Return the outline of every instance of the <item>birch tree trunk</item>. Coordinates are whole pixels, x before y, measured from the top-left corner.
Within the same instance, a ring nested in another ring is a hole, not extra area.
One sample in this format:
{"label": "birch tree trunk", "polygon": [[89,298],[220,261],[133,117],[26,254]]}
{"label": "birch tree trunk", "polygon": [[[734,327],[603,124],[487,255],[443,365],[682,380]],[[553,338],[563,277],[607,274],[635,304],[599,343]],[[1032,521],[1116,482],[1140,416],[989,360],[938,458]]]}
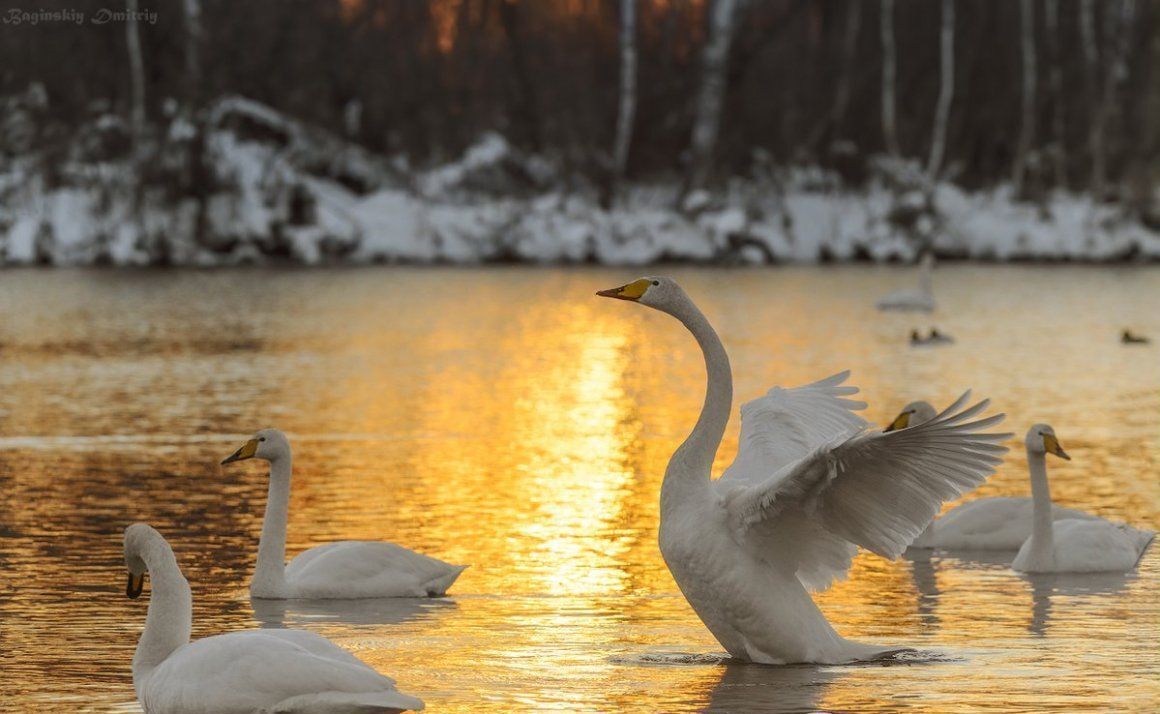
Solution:
{"label": "birch tree trunk", "polygon": [[1059,30],[1058,26],[1059,14],[1059,0],[1045,0],[1045,29],[1048,45],[1050,69],[1048,81],[1052,107],[1051,122],[1052,143],[1051,156],[1055,186],[1062,188],[1067,188],[1067,167],[1066,138],[1064,120],[1064,101],[1062,85],[1062,74]]}
{"label": "birch tree trunk", "polygon": [[[1090,129],[1089,142],[1092,155],[1091,189],[1097,200],[1102,200],[1105,194],[1107,182],[1107,150],[1105,134],[1107,124],[1115,108],[1116,95],[1120,80],[1126,73],[1124,62],[1127,55],[1131,27],[1134,15],[1134,0],[1120,0],[1118,7],[1112,2],[1106,3],[1104,69],[1102,95]],[[1091,13],[1090,0],[1085,0],[1084,10]],[[1089,16],[1089,21],[1095,20]]]}
{"label": "birch tree trunk", "polygon": [[721,120],[721,114],[726,87],[726,73],[736,11],[737,0],[714,0],[709,10],[709,25],[707,41],[702,54],[702,77],[696,105],[691,142],[691,159],[688,190],[703,188],[708,180],[717,143]]}
{"label": "birch tree trunk", "polygon": [[900,152],[897,138],[895,114],[895,100],[896,66],[894,32],[894,0],[881,0],[880,11],[880,29],[883,59],[881,97],[882,124],[885,147],[890,154],[899,156]]}
{"label": "birch tree trunk", "polygon": [[1020,133],[1013,165],[1012,180],[1016,198],[1023,194],[1023,184],[1027,158],[1034,141],[1035,125],[1036,81],[1036,64],[1034,34],[1034,6],[1032,0],[1020,0],[1020,16],[1022,71],[1022,104]]}
{"label": "birch tree trunk", "polygon": [[630,146],[635,115],[637,74],[636,27],[636,0],[621,0],[620,53],[621,57],[619,102],[613,154],[613,193],[617,192],[625,174]]}
{"label": "birch tree trunk", "polygon": [[954,69],[954,0],[943,0],[941,9],[940,66],[940,91],[937,103],[927,168],[927,172],[932,179],[936,178],[941,168],[945,151],[947,127],[950,109],[953,98],[955,78]]}
{"label": "birch tree trunk", "polygon": [[185,25],[184,52],[187,103],[194,106],[198,105],[201,100],[201,89],[202,77],[200,53],[202,41],[201,6],[201,0],[183,0],[183,5]]}
{"label": "birch tree trunk", "polygon": [[831,120],[834,138],[841,138],[844,133],[844,121],[850,97],[850,83],[857,46],[857,42],[861,27],[861,17],[862,1],[856,0],[849,4],[843,44],[841,72],[835,93],[835,97]]}
{"label": "birch tree trunk", "polygon": [[130,70],[131,95],[130,118],[134,155],[139,157],[142,146],[145,120],[145,92],[143,59],[137,22],[138,6],[137,0],[127,0],[126,39]]}

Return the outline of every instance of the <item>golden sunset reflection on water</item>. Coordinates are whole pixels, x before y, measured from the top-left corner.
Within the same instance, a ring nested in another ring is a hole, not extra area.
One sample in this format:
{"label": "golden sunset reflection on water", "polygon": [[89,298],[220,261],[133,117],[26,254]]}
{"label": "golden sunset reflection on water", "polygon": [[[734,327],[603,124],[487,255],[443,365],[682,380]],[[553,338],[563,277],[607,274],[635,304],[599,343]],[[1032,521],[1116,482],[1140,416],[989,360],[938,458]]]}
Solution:
{"label": "golden sunset reflection on water", "polygon": [[[1160,696],[1160,555],[1151,550],[1135,575],[1042,579],[1016,575],[1001,560],[934,553],[890,562],[861,553],[847,579],[817,599],[838,630],[847,636],[937,652],[936,662],[888,667],[770,667],[653,661],[722,651],[682,600],[656,549],[658,496],[666,460],[695,421],[704,390],[703,362],[691,337],[671,318],[631,304],[597,299],[593,291],[634,279],[635,270],[383,269],[194,272],[14,271],[0,273],[0,603],[0,711],[136,712],[129,667],[146,604],[124,599],[120,533],[129,522],[147,520],[169,537],[194,591],[195,637],[259,625],[305,627],[333,638],[422,698],[430,711],[915,711],[988,709],[1150,711]],[[874,297],[912,279],[909,269],[860,267],[759,270],[664,269],[683,284],[716,326],[732,358],[739,401],[851,368],[873,421],[885,424],[904,403],[923,397],[943,406],[967,387],[993,399],[1019,437],[1001,472],[970,497],[1028,493],[1021,434],[1032,421],[1050,420],[1074,460],[1048,465],[1055,501],[1154,529],[1160,526],[1160,347],[1122,348],[1117,337],[1123,326],[1160,338],[1160,270],[1139,268],[939,267],[934,282],[941,309],[932,316],[881,315],[873,310]],[[275,425],[291,434],[296,455],[289,528],[290,553],[334,539],[386,539],[470,567],[444,600],[251,604],[247,592],[266,495],[266,472],[260,463],[217,466],[251,431]],[[954,347],[915,350],[905,343],[910,329],[933,326],[958,338]],[[733,458],[739,424],[734,419],[718,457],[718,473]]]}

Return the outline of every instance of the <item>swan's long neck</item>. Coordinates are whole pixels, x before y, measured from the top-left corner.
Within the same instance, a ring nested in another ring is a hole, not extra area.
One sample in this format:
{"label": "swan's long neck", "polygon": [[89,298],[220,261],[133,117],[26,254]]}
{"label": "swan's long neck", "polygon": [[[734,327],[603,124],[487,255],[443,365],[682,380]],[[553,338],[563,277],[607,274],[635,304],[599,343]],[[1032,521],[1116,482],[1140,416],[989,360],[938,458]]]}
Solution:
{"label": "swan's long neck", "polygon": [[1033,522],[1030,557],[1037,562],[1052,558],[1054,552],[1053,533],[1052,504],[1047,476],[1045,454],[1028,449],[1027,455],[1033,500]]}
{"label": "swan's long neck", "polygon": [[285,578],[285,554],[292,460],[288,454],[270,462],[270,473],[268,495],[254,576],[251,585],[251,591],[254,596],[284,597],[287,586]]}
{"label": "swan's long neck", "polygon": [[139,641],[133,661],[133,673],[135,681],[160,664],[178,648],[188,643],[191,635],[192,617],[192,598],[188,583],[181,572],[171,548],[161,539],[148,542],[139,554],[147,566],[150,582],[150,599],[145,626]]}
{"label": "swan's long neck", "polygon": [[676,451],[670,461],[662,488],[662,510],[667,496],[675,496],[691,487],[701,487],[708,483],[713,462],[725,430],[731,410],[733,385],[729,358],[717,334],[701,311],[690,300],[686,300],[671,312],[694,336],[703,352],[707,374],[706,394],[699,418],[691,433]]}

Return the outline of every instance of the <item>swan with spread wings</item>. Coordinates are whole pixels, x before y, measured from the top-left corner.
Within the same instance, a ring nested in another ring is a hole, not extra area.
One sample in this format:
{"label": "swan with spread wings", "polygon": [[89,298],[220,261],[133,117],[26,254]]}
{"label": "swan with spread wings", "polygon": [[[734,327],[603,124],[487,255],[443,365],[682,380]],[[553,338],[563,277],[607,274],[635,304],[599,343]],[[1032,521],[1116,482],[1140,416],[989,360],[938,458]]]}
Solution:
{"label": "swan with spread wings", "polygon": [[847,372],[795,389],[776,388],[743,406],[739,455],[718,481],[710,480],[710,470],[732,409],[732,375],[726,350],[706,318],[674,280],[649,276],[597,295],[637,302],[674,316],[692,332],[704,355],[708,378],[704,404],[695,428],[670,459],[661,488],[660,550],[680,589],[707,628],[734,658],[763,663],[838,663],[883,658],[904,649],[859,643],[839,636],[809,595],[846,574],[858,545],[886,558],[896,558],[933,518],[942,503],[978,486],[1001,461],[1003,434],[983,432],[1003,419],[1003,415],[977,418],[986,408],[987,400],[967,407],[969,392],[925,424],[886,433],[868,430],[868,423],[853,412],[866,406],[850,398],[859,390],[845,384]]}

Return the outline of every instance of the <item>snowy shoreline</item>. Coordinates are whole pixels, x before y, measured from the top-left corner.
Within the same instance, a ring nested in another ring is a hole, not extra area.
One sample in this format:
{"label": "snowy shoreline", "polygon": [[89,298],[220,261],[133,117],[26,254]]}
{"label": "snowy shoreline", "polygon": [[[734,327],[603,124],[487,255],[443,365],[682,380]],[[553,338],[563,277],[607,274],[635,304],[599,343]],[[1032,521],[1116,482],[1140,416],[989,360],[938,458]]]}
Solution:
{"label": "snowy shoreline", "polygon": [[[912,162],[884,157],[867,158],[869,179],[851,188],[833,170],[757,163],[749,177],[731,179],[716,193],[698,191],[680,199],[676,180],[629,184],[611,209],[599,205],[596,191],[544,158],[522,154],[498,134],[485,134],[456,161],[417,171],[401,160],[377,156],[243,98],[218,101],[204,120],[204,160],[210,188],[197,198],[177,189],[193,172],[188,165],[195,128],[176,116],[158,137],[152,166],[134,169],[127,159],[77,151],[63,167],[50,172],[33,160],[13,162],[0,172],[0,267],[28,265],[79,266],[85,265],[222,267],[235,265],[508,264],[637,266],[659,263],[718,265],[848,262],[912,262],[926,249],[942,260],[1111,263],[1160,261],[1160,234],[1115,204],[1097,204],[1087,195],[1053,192],[1033,202],[1015,200],[1008,185],[969,193],[949,181],[932,181]],[[96,122],[78,143],[90,148],[114,141],[122,128],[110,118]]]}

